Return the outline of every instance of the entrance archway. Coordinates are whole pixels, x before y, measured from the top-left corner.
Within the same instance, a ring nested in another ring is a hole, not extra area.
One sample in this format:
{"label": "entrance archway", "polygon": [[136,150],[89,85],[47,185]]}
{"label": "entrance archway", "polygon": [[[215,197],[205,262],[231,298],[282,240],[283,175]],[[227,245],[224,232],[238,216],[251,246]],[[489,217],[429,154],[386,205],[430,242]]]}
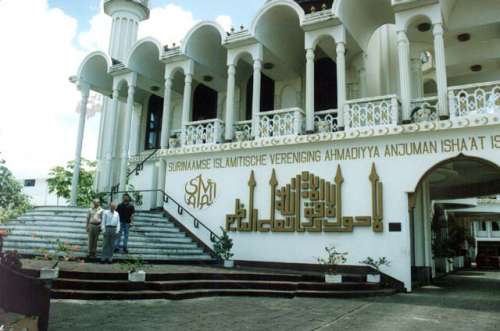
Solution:
{"label": "entrance archway", "polygon": [[440,162],[426,172],[420,180],[414,192],[409,194],[409,210],[411,226],[412,281],[424,284],[429,283],[433,277],[448,270],[448,265],[441,265],[448,262],[455,256],[464,256],[464,261],[476,259],[474,253],[469,250],[470,245],[476,244],[470,238],[473,234],[471,227],[471,223],[474,219],[464,222],[464,218],[457,218],[453,211],[466,209],[473,206],[478,198],[492,197],[496,198],[500,193],[500,168],[496,163],[480,158],[462,155]]}

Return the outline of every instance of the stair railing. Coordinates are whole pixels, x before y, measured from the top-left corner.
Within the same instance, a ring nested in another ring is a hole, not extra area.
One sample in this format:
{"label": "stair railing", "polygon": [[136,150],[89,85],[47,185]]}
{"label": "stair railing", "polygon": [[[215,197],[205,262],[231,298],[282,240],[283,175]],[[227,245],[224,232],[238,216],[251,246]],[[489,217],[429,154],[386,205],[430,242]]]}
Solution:
{"label": "stair railing", "polygon": [[[124,194],[126,193],[132,196],[137,194],[148,193],[156,193],[162,195],[162,202],[167,203],[173,202],[176,206],[177,212],[179,215],[183,215],[184,213],[188,215],[192,218],[194,228],[199,229],[200,227],[204,229],[209,232],[210,236],[210,241],[215,242],[222,239],[201,221],[188,210],[168,194],[165,191],[157,189],[158,190],[142,190],[126,191],[110,192],[111,197],[115,194]],[[164,211],[169,212],[164,209],[164,206],[156,206]],[[134,202],[133,199],[132,197],[132,202]]]}
{"label": "stair railing", "polygon": [[[144,168],[144,164],[152,158],[159,150],[160,149],[155,149],[155,150],[139,163],[133,169],[127,173],[127,181],[131,175],[135,173],[137,177]],[[114,186],[112,186],[111,191],[111,201],[114,194],[121,193],[117,191],[119,191],[120,183],[119,183]]]}

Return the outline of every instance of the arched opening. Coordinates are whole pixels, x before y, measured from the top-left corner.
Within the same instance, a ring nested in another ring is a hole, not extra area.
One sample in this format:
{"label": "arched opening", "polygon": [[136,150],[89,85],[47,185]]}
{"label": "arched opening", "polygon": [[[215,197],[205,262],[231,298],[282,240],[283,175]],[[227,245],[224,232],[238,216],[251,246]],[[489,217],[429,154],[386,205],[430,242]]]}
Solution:
{"label": "arched opening", "polygon": [[321,57],[315,61],[315,111],[320,111],[332,109],[337,109],[338,105],[337,96],[337,69],[336,64],[330,57],[327,56]]}
{"label": "arched opening", "polygon": [[[270,111],[274,109],[275,81],[262,73],[261,80],[261,93],[260,108],[261,112]],[[246,119],[249,120],[252,118],[253,89],[253,74],[249,79],[247,83],[246,94]]]}
{"label": "arched opening", "polygon": [[[439,163],[426,172],[419,182],[415,192],[409,195],[410,205],[412,274],[412,280],[422,283],[429,283],[432,278],[448,273],[454,268],[479,265],[482,253],[480,248],[483,235],[488,231],[492,231],[493,226],[484,223],[485,216],[487,220],[494,215],[500,217],[500,208],[496,211],[482,207],[482,201],[496,198],[500,193],[500,167],[492,162],[479,158],[462,155]],[[500,236],[497,247],[500,248]]]}
{"label": "arched opening", "polygon": [[163,105],[164,99],[160,97],[155,95],[151,95],[149,99],[148,105],[148,109],[146,121],[145,148],[145,150],[159,149],[161,145],[162,115],[163,117]]}
{"label": "arched opening", "polygon": [[217,117],[218,92],[214,90],[203,84],[199,84],[194,90],[193,99],[193,108],[192,121],[198,121],[212,119],[218,118]]}

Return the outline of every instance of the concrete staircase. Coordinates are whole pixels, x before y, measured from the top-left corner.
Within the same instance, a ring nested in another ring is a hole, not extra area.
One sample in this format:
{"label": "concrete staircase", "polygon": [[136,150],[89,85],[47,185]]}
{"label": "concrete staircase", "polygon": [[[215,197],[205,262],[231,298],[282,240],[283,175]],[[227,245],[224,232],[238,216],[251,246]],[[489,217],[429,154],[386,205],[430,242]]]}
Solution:
{"label": "concrete staircase", "polygon": [[[58,239],[72,246],[80,246],[80,250],[73,254],[77,257],[86,257],[88,250],[87,234],[85,229],[87,209],[64,207],[38,207],[4,225],[0,225],[0,229],[7,229],[9,234],[4,241],[4,251],[17,250],[20,254],[28,256],[36,256],[41,254],[41,250],[46,249],[53,252]],[[131,256],[140,257],[145,261],[170,262],[189,262],[212,261],[211,256],[205,252],[192,239],[179,229],[166,217],[162,213],[146,212],[139,212],[135,214],[134,225],[130,230],[128,249]],[[98,255],[102,247],[102,234],[98,244]],[[128,257],[120,254],[116,254],[115,259],[124,259]]]}

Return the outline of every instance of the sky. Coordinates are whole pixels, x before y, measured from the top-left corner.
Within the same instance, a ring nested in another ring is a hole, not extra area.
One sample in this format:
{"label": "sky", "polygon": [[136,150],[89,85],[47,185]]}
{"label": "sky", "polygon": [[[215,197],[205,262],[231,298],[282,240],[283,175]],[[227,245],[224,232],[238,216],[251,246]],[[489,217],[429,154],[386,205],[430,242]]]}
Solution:
{"label": "sky", "polygon": [[[74,159],[78,121],[77,109],[80,96],[74,85],[67,79],[75,74],[82,59],[90,52],[96,50],[107,50],[111,19],[102,12],[102,0],[0,0],[0,156],[18,179],[47,177],[50,168]],[[253,16],[266,0],[151,0],[151,18],[140,25],[139,38],[153,36],[165,44],[179,43],[191,27],[201,20],[216,20],[228,31],[230,27],[249,26]],[[100,113],[87,119],[83,149],[83,157],[94,161],[96,154]]]}

